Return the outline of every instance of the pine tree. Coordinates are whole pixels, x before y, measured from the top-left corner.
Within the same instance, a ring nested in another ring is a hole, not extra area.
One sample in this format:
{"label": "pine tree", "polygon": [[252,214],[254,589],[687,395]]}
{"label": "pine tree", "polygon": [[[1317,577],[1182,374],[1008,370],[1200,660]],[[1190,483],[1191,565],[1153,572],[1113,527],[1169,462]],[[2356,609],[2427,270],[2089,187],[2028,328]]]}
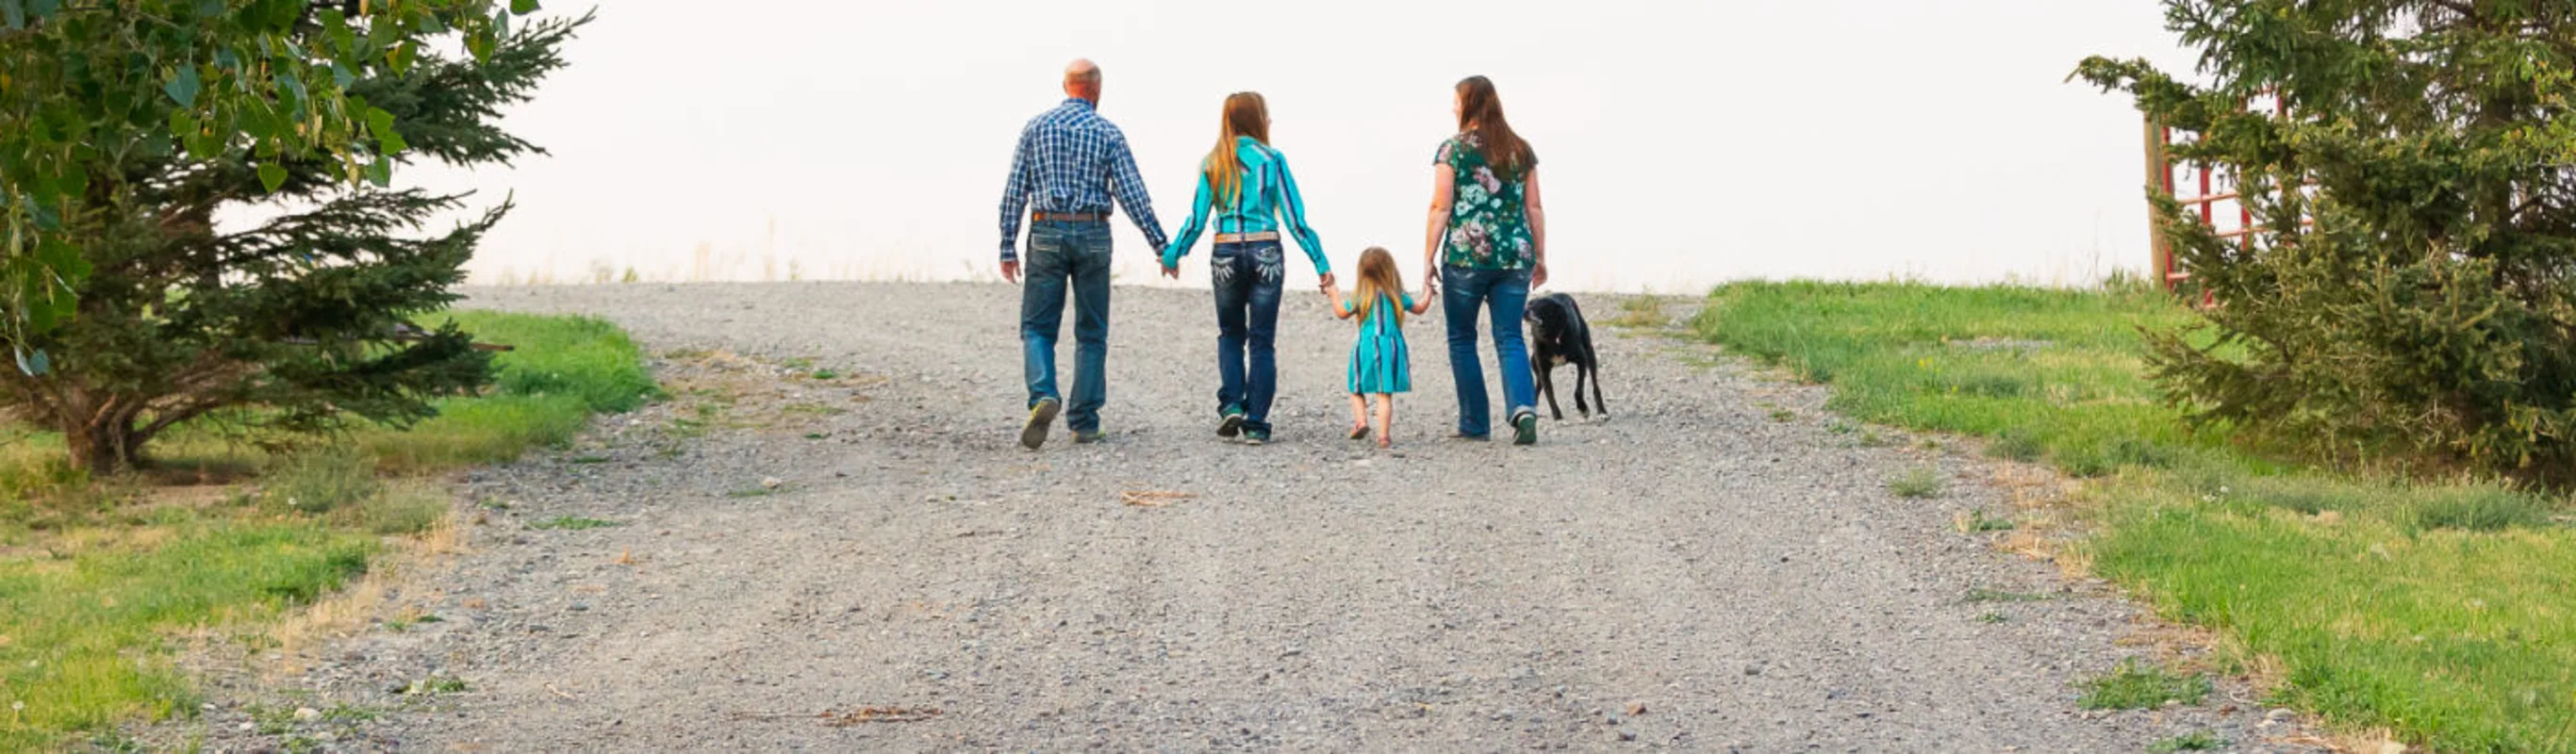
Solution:
{"label": "pine tree", "polygon": [[[2223,422],[2327,456],[2431,468],[2479,467],[2535,481],[2576,479],[2576,167],[2576,79],[2576,4],[2562,0],[2167,0],[2169,27],[2201,52],[2201,84],[2185,83],[2143,61],[2087,60],[2077,75],[2108,89],[2126,90],[2152,118],[2202,136],[2175,156],[2238,171],[2260,231],[2249,245],[2219,238],[2168,197],[2157,196],[2157,215],[2196,288],[2215,299],[2201,332],[2150,333],[2152,372],[2174,399],[2202,420]],[[2289,116],[2248,110],[2245,103],[2270,91],[2284,99]]]}
{"label": "pine tree", "polygon": [[[422,231],[433,215],[463,208],[467,197],[390,186],[393,163],[424,158],[458,166],[496,165],[543,150],[499,128],[499,108],[527,99],[541,78],[565,64],[558,50],[588,18],[541,20],[467,40],[468,55],[451,56],[399,35],[338,40],[375,53],[328,71],[344,90],[356,150],[280,150],[269,139],[209,137],[91,160],[87,189],[55,235],[80,252],[81,276],[69,277],[71,316],[18,335],[19,352],[46,355],[34,369],[0,370],[0,410],[63,433],[73,467],[105,473],[133,466],[149,442],[174,426],[216,415],[258,439],[336,431],[355,419],[403,426],[433,415],[432,398],[475,390],[489,381],[489,358],[451,324],[423,330],[410,321],[448,306],[477,241],[509,210],[505,201],[442,233]],[[298,11],[286,38],[316,48],[338,34],[366,30],[329,20],[356,15],[363,3],[288,4]],[[184,102],[156,97],[136,122],[174,122],[191,117]],[[274,219],[226,229],[215,218],[243,206]],[[300,132],[320,117],[286,124]]]}

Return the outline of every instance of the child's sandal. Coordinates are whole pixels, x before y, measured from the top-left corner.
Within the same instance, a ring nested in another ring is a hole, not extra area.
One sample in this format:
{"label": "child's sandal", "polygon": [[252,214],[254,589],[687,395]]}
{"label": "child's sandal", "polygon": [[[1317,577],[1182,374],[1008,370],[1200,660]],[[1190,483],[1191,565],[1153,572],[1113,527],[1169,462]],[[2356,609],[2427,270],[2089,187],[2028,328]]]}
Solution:
{"label": "child's sandal", "polygon": [[1368,437],[1370,430],[1367,424],[1356,424],[1351,427],[1348,437],[1352,440],[1362,440]]}

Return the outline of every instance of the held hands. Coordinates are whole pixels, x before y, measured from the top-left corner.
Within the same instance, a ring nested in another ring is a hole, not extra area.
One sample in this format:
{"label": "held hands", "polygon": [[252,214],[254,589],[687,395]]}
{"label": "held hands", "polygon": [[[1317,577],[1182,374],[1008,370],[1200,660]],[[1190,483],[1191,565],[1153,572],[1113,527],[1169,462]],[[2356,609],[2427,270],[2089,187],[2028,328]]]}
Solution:
{"label": "held hands", "polygon": [[1179,268],[1175,265],[1167,265],[1162,268],[1162,276],[1175,280],[1179,279]]}

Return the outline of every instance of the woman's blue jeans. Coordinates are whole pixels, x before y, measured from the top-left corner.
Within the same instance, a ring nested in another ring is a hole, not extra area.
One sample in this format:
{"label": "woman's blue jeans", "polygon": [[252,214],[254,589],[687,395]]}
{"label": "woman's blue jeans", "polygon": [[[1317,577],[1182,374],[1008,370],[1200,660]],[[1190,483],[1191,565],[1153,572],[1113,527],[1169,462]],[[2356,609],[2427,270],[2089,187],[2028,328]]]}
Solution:
{"label": "woman's blue jeans", "polygon": [[1485,378],[1476,345],[1479,308],[1491,313],[1492,337],[1506,401],[1511,408],[1506,418],[1535,412],[1536,389],[1524,335],[1523,318],[1530,289],[1531,271],[1443,266],[1442,293],[1450,360],[1460,408],[1458,432],[1466,437],[1489,437],[1492,417]]}
{"label": "woman's blue jeans", "polygon": [[1277,378],[1275,340],[1284,279],[1283,246],[1277,241],[1214,244],[1211,272],[1219,329],[1218,360],[1221,382],[1218,397],[1220,412],[1238,408],[1245,413],[1244,429],[1265,434],[1272,429],[1266,418],[1275,398]]}

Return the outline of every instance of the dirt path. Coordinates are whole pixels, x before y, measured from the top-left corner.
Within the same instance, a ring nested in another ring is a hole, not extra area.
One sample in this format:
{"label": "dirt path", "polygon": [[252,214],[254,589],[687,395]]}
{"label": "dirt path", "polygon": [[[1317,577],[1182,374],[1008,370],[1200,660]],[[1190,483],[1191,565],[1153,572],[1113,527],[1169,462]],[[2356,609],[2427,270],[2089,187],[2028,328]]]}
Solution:
{"label": "dirt path", "polygon": [[[2231,705],[2108,714],[2078,711],[2076,683],[2148,648],[2123,645],[2136,616],[2123,602],[2066,590],[2053,567],[2005,555],[1951,523],[1963,511],[2009,509],[1972,459],[1913,448],[1869,448],[1832,429],[1815,390],[1767,382],[1693,344],[1633,331],[1603,341],[1613,421],[1548,423],[1540,447],[1442,442],[1453,407],[1436,314],[1412,325],[1419,392],[1401,407],[1399,457],[1339,440],[1347,331],[1312,296],[1292,296],[1283,324],[1279,443],[1251,449],[1213,438],[1212,318],[1204,292],[1120,289],[1115,309],[1108,444],[1027,452],[1013,445],[1020,408],[1015,289],[1000,286],[790,284],[759,286],[619,286],[477,291],[471,306],[607,315],[664,358],[677,400],[609,423],[582,447],[479,474],[469,486],[490,504],[467,556],[420,605],[443,619],[348,641],[305,680],[326,698],[400,708],[345,744],[431,750],[1282,748],[1337,750],[1670,747],[1686,749],[2140,751],[2161,738],[2208,729],[2237,748],[2267,748],[2262,708]],[[1924,462],[1955,478],[1942,499],[1897,500],[1883,482]],[[831,725],[816,715],[868,707],[927,719]],[[431,676],[465,681],[462,693],[394,698],[389,690]],[[1121,504],[1128,490],[1194,493],[1163,508]],[[568,515],[621,524],[587,531],[529,528]],[[781,379],[778,363],[836,370],[834,380]],[[1970,600],[1972,589],[2034,600]]]}

